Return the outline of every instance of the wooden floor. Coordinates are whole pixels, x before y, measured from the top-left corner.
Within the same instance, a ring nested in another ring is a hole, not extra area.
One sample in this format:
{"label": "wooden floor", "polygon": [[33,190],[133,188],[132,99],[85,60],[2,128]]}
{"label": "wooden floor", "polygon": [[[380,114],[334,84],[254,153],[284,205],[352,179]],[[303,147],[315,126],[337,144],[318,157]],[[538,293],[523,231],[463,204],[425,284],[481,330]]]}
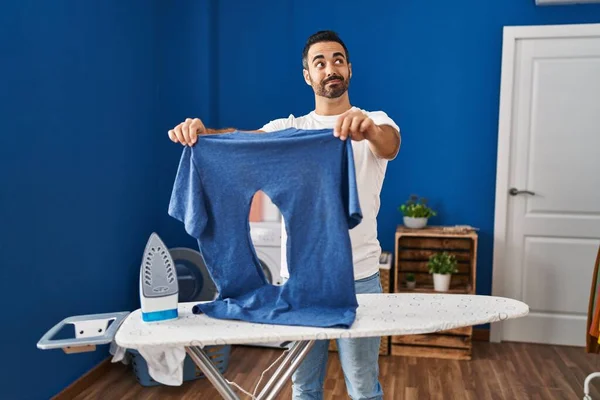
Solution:
{"label": "wooden floor", "polygon": [[[583,348],[537,345],[531,344],[474,342],[472,361],[458,361],[435,359],[384,356],[380,358],[381,378],[386,400],[463,399],[483,400],[490,399],[500,399],[515,400],[519,399],[544,400],[559,399],[570,400],[583,398],[583,381],[589,373],[600,370],[600,355],[586,354]],[[107,374],[77,397],[77,399],[191,399],[219,400],[219,396],[206,379],[186,382],[180,387],[143,387],[137,383],[131,369],[121,364],[113,364]],[[225,377],[251,392],[261,373],[281,354],[280,350],[249,347],[234,347]],[[330,353],[327,378],[325,384],[325,400],[347,399],[342,371],[336,353]],[[600,377],[593,384],[592,399],[600,399]],[[289,383],[278,398],[291,399],[291,387]],[[240,393],[241,400],[250,398]]]}

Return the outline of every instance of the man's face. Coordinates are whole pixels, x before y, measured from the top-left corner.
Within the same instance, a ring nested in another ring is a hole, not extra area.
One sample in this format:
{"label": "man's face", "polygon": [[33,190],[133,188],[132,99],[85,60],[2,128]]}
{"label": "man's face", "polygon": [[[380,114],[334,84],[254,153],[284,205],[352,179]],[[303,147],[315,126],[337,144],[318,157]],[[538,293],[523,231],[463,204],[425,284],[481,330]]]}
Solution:
{"label": "man's face", "polygon": [[308,64],[308,70],[304,69],[304,75],[306,83],[313,87],[316,95],[332,99],[342,96],[348,89],[349,83],[351,76],[351,66],[347,61],[345,52],[341,44],[334,42],[320,42],[313,45],[309,48],[307,60]]}

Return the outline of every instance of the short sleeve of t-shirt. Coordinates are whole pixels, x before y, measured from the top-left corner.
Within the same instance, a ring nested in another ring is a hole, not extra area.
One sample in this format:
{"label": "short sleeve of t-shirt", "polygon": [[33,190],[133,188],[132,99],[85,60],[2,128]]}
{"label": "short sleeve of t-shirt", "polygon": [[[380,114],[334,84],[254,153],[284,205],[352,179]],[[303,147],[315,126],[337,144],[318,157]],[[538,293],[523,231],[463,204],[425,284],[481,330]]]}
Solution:
{"label": "short sleeve of t-shirt", "polygon": [[[377,125],[387,125],[393,127],[396,131],[400,131],[399,127],[385,112],[381,111],[373,111],[368,113],[368,115],[373,121]],[[398,152],[389,160],[389,161],[393,160],[397,156]],[[377,157],[375,158],[380,160]]]}
{"label": "short sleeve of t-shirt", "polygon": [[205,207],[203,190],[200,175],[193,158],[193,152],[191,147],[185,146],[183,151],[175,178],[168,210],[168,214],[183,223],[187,233],[198,240],[206,224],[207,215]]}
{"label": "short sleeve of t-shirt", "polygon": [[290,128],[292,127],[294,118],[292,114],[287,118],[281,118],[273,120],[264,125],[260,130],[267,132],[271,132],[285,129]]}
{"label": "short sleeve of t-shirt", "polygon": [[381,111],[373,111],[368,113],[369,116],[373,121],[376,125],[387,125],[391,126],[399,132],[399,127],[385,112]]}

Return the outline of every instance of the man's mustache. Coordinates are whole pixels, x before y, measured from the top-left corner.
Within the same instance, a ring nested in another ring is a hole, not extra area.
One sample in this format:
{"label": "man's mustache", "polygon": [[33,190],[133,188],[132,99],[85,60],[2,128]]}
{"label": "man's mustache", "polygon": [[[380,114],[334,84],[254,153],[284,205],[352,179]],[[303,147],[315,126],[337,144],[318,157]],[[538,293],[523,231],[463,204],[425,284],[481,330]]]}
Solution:
{"label": "man's mustache", "polygon": [[323,85],[324,85],[333,80],[340,80],[342,83],[344,80],[345,79],[341,76],[335,75],[333,76],[332,76],[323,80]]}

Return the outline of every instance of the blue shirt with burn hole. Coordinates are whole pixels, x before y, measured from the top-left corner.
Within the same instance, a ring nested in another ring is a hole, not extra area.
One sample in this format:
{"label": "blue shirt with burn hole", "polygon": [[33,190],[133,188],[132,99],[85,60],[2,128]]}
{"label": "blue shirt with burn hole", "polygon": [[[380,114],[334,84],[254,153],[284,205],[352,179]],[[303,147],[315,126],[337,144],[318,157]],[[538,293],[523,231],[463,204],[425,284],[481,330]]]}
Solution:
{"label": "blue shirt with burn hole", "polygon": [[[195,146],[184,148],[177,171],[169,206],[169,215],[182,222],[187,233],[196,239],[208,270],[220,293],[214,301],[195,304],[193,313],[203,313],[215,318],[274,324],[347,328],[353,324],[358,306],[355,292],[352,253],[349,231],[361,222],[362,214],[359,203],[351,141],[334,137],[331,129],[307,130],[290,128],[270,133],[255,133],[236,131],[231,133],[200,135]],[[259,189],[267,194],[283,215],[288,235],[286,256],[290,278],[283,286],[275,286],[267,282],[250,237],[249,215],[252,198]]]}

